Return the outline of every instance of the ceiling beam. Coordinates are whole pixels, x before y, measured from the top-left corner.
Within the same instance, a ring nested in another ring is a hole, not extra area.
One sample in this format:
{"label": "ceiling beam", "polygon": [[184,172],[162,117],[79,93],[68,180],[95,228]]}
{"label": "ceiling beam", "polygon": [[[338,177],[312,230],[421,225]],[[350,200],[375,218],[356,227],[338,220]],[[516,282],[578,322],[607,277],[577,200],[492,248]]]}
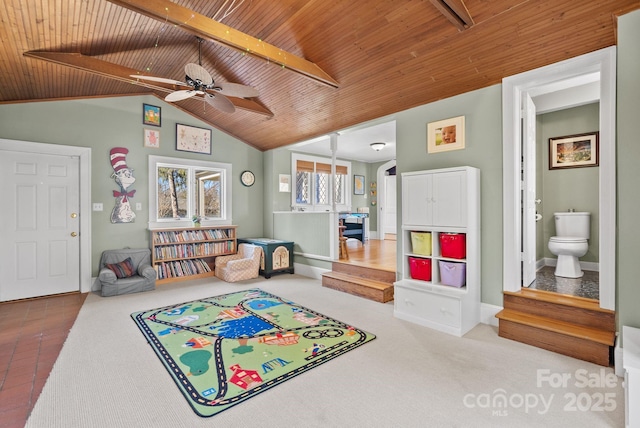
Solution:
{"label": "ceiling beam", "polygon": [[[141,71],[131,68],[112,63],[79,53],[52,52],[40,51],[27,51],[23,55],[30,58],[38,59],[84,71],[99,75],[105,77],[167,93],[182,89],[176,85],[165,83],[144,81],[130,77],[132,75],[143,74]],[[227,97],[237,108],[271,117],[273,114],[270,110],[253,100],[233,97]]]}
{"label": "ceiling beam", "polygon": [[463,0],[429,0],[436,8],[441,13],[453,24],[457,27],[459,31],[463,31],[474,25],[473,19],[469,13],[467,8]]}
{"label": "ceiling beam", "polygon": [[156,20],[173,24],[199,37],[237,50],[243,53],[253,55],[267,60],[286,69],[291,70],[315,81],[335,88],[339,86],[338,82],[314,63],[270,44],[220,23],[210,18],[167,0],[107,0],[117,5],[134,11]]}

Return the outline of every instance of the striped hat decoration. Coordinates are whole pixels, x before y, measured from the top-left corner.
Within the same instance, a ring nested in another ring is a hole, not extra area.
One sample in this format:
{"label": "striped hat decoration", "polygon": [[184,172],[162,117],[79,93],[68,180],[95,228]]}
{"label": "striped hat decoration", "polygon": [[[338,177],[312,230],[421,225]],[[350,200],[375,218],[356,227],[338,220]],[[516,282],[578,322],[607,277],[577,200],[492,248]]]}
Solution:
{"label": "striped hat decoration", "polygon": [[126,156],[128,153],[128,149],[121,147],[115,147],[110,150],[110,158],[111,164],[113,168],[116,173],[123,169],[128,168],[126,162]]}

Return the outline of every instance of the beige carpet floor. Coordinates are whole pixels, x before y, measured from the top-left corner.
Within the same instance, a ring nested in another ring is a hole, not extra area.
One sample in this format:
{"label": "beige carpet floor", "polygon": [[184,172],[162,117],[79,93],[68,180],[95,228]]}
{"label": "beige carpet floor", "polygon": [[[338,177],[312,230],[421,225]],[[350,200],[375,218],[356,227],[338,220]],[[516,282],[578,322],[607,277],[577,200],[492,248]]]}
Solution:
{"label": "beige carpet floor", "polygon": [[[322,287],[318,280],[288,274],[231,284],[212,279],[158,286],[156,291],[105,298],[91,294],[85,302],[27,424],[29,428],[56,427],[147,427],[168,428],[209,426],[238,427],[624,427],[624,397],[621,380],[609,369],[498,337],[495,327],[480,324],[462,339],[393,318],[393,303],[381,304]],[[275,294],[375,334],[376,340],[294,378],[212,418],[201,418],[194,413],[130,317],[133,312],[256,287]]]}

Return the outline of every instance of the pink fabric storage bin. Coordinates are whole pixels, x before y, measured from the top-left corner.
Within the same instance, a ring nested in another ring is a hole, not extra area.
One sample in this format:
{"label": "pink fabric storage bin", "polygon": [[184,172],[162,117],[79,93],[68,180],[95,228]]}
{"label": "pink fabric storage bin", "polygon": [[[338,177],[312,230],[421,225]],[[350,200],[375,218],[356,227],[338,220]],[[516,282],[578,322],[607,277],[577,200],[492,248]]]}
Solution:
{"label": "pink fabric storage bin", "polygon": [[459,233],[440,233],[439,237],[440,241],[441,253],[442,257],[454,258],[458,259],[462,259],[466,258],[466,235]]}
{"label": "pink fabric storage bin", "polygon": [[431,259],[418,258],[414,257],[409,257],[409,261],[410,273],[411,278],[426,281],[431,281]]}
{"label": "pink fabric storage bin", "polygon": [[461,288],[466,284],[466,263],[452,262],[445,261],[439,260],[440,284]]}

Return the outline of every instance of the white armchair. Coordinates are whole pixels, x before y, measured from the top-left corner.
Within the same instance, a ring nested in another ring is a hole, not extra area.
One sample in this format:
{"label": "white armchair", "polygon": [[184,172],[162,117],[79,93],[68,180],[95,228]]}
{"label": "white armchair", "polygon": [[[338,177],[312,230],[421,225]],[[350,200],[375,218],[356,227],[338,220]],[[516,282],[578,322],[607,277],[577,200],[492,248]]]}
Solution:
{"label": "white armchair", "polygon": [[262,248],[255,245],[243,243],[239,245],[239,249],[237,254],[225,256],[220,256],[215,259],[215,276],[227,282],[235,282],[258,277],[262,253]]}

